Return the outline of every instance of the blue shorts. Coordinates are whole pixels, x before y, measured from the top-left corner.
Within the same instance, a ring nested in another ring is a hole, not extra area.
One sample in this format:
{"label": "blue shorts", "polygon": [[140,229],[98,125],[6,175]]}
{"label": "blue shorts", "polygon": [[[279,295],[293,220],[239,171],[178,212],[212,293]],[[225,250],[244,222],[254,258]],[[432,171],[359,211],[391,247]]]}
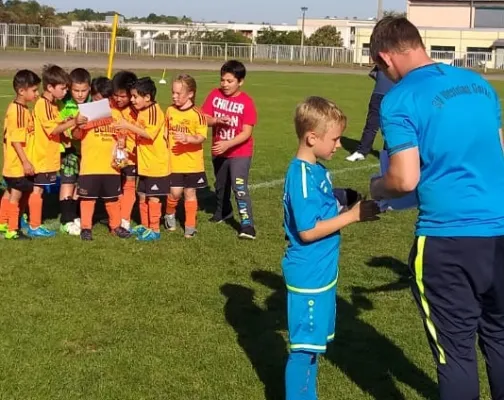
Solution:
{"label": "blue shorts", "polygon": [[306,351],[320,353],[325,353],[327,344],[333,340],[335,335],[336,313],[336,285],[334,287],[324,292],[315,294],[307,294],[288,291],[287,300],[288,329],[289,333],[290,351]]}

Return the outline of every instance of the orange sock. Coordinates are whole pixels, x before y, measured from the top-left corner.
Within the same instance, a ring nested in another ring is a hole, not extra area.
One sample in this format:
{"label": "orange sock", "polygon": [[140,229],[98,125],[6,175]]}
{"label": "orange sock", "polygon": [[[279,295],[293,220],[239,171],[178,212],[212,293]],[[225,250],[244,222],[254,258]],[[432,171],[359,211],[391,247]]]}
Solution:
{"label": "orange sock", "polygon": [[145,199],[141,200],[140,199],[139,208],[141,221],[141,225],[145,227],[149,227],[149,207]]}
{"label": "orange sock", "polygon": [[0,204],[0,224],[7,224],[9,219],[9,206],[10,202],[8,197],[2,197]]}
{"label": "orange sock", "polygon": [[92,221],[94,213],[95,205],[96,201],[94,200],[89,200],[81,199],[80,203],[81,219],[81,229],[88,229],[88,230],[92,229]]}
{"label": "orange sock", "polygon": [[43,203],[42,194],[37,192],[32,192],[29,197],[28,201],[29,207],[29,224],[32,229],[38,229],[42,224],[42,215]]}
{"label": "orange sock", "polygon": [[176,199],[171,195],[169,194],[167,197],[166,210],[166,214],[171,215],[175,214],[176,212],[176,208],[178,204],[178,199]]}
{"label": "orange sock", "polygon": [[149,224],[149,228],[155,232],[159,232],[160,230],[160,226],[161,210],[162,206],[160,202],[158,200],[157,202],[150,200],[148,204]]}
{"label": "orange sock", "polygon": [[19,228],[19,203],[8,203],[8,211],[9,215],[8,222],[8,227],[9,231],[17,231]]}
{"label": "orange sock", "polygon": [[109,226],[112,231],[113,231],[119,227],[120,227],[121,223],[121,209],[119,200],[115,200],[117,201],[106,202],[105,205],[107,213],[109,217]]}
{"label": "orange sock", "polygon": [[125,220],[130,221],[132,212],[136,199],[136,194],[135,181],[126,180],[123,185],[123,194],[120,199],[120,217]]}
{"label": "orange sock", "polygon": [[198,205],[197,200],[186,200],[184,206],[185,204],[185,226],[195,228],[196,226],[196,220]]}

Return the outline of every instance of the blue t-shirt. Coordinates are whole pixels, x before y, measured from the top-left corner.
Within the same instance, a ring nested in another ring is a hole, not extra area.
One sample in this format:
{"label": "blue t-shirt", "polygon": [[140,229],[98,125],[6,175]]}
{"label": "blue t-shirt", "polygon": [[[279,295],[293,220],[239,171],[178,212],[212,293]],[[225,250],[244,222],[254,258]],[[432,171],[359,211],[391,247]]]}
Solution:
{"label": "blue t-shirt", "polygon": [[381,104],[381,127],[389,157],[408,148],[418,147],[421,173],[417,191],[419,210],[416,232],[417,236],[434,236],[451,237],[466,236],[486,237],[504,235],[504,156],[499,134],[501,126],[501,110],[499,97],[490,84],[478,74],[471,71],[442,64],[432,64],[411,71],[388,92]]}
{"label": "blue t-shirt", "polygon": [[340,236],[338,232],[316,241],[309,243],[302,242],[298,233],[314,228],[318,221],[329,219],[338,216],[338,204],[333,194],[329,173],[325,167],[319,163],[311,164],[295,158],[290,164],[285,179],[283,204],[284,208],[284,228],[289,243],[282,262],[283,272],[288,290],[303,293],[316,293],[331,289],[336,284],[339,253]]}

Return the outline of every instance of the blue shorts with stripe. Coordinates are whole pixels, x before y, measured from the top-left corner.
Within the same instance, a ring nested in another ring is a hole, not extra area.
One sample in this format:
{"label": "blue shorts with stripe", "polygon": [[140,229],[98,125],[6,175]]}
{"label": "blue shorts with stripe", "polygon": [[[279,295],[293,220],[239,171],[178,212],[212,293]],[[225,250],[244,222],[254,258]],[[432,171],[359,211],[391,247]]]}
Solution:
{"label": "blue shorts with stripe", "polygon": [[333,340],[335,335],[336,313],[336,284],[333,287],[323,292],[314,294],[294,292],[289,290],[287,296],[288,329],[289,333],[290,351],[306,351],[320,353],[325,353],[327,344]]}

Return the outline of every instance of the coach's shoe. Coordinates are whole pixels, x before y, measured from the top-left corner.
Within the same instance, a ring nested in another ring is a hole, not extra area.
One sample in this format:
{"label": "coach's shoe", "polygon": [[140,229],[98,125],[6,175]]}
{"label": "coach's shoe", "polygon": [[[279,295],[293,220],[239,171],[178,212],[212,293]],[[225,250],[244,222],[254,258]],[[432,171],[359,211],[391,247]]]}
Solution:
{"label": "coach's shoe", "polygon": [[38,238],[36,237],[43,238],[51,238],[55,236],[56,232],[49,230],[42,225],[35,229],[29,226],[28,228],[27,235],[32,238]]}
{"label": "coach's shoe", "polygon": [[91,241],[93,240],[92,231],[89,229],[82,229],[80,235],[81,240],[86,241]]}
{"label": "coach's shoe", "polygon": [[210,218],[209,221],[209,222],[219,224],[233,218],[233,213],[232,210],[229,214],[224,217],[219,217],[215,215]]}
{"label": "coach's shoe", "polygon": [[3,233],[4,234],[8,232],[8,224],[0,224],[0,233]]}
{"label": "coach's shoe", "polygon": [[197,232],[196,228],[192,227],[185,227],[185,231],[184,234],[185,238],[193,238],[195,237]]}
{"label": "coach's shoe", "polygon": [[255,227],[249,226],[245,227],[242,227],[239,233],[238,237],[241,239],[255,240],[256,238],[256,232],[254,228]]}
{"label": "coach's shoe", "polygon": [[112,232],[113,235],[121,239],[127,239],[131,237],[132,235],[129,230],[126,230],[126,229],[122,227],[115,228]]}
{"label": "coach's shoe", "polygon": [[147,230],[148,229],[144,226],[142,225],[138,225],[131,229],[132,234],[138,237],[142,236]]}
{"label": "coach's shoe", "polygon": [[143,235],[137,237],[137,240],[142,241],[155,241],[160,240],[161,237],[160,232],[156,232],[152,230],[148,229],[143,234]]}
{"label": "coach's shoe", "polygon": [[169,231],[175,231],[176,229],[176,221],[175,214],[169,215],[170,214],[165,214],[163,220],[164,218],[164,224],[165,228]]}
{"label": "coach's shoe", "polygon": [[352,162],[358,161],[362,161],[365,160],[365,156],[361,153],[357,151],[350,155],[351,156],[346,157],[346,160]]}
{"label": "coach's shoe", "polygon": [[31,238],[26,235],[20,230],[16,231],[9,231],[5,233],[5,239],[10,240],[31,240]]}
{"label": "coach's shoe", "polygon": [[19,225],[21,229],[28,229],[29,227],[28,218],[27,214],[23,214],[20,219],[20,221]]}

